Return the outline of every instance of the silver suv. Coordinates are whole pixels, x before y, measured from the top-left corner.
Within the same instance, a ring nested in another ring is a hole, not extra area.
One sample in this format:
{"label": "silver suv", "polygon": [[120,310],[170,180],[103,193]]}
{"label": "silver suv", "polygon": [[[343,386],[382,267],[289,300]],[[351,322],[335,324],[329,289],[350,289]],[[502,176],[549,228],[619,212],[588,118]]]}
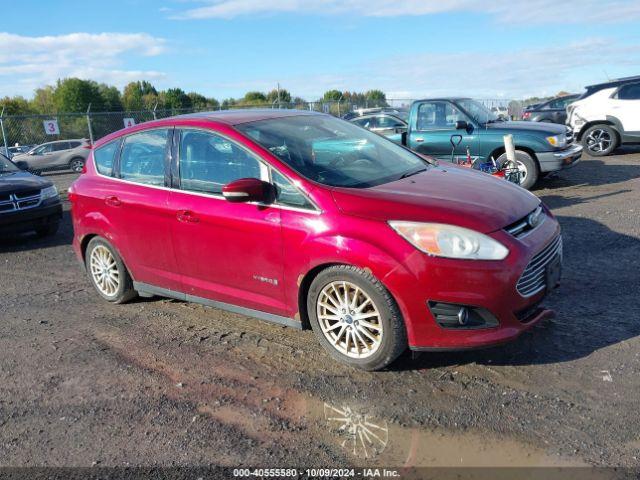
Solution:
{"label": "silver suv", "polygon": [[75,172],[81,172],[91,149],[91,143],[86,139],[71,139],[44,143],[35,147],[26,153],[20,154],[16,154],[12,159],[19,168],[37,173],[47,170],[55,170],[70,169]]}

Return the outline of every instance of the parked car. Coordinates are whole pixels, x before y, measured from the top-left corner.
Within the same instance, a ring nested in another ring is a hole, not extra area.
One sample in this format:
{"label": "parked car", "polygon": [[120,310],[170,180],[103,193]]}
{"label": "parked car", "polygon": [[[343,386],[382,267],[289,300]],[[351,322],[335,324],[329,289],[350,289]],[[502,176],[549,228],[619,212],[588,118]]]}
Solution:
{"label": "parked car", "polygon": [[21,170],[7,157],[0,155],[0,236],[31,231],[35,231],[40,236],[52,235],[57,232],[62,215],[62,205],[56,188],[50,181]]}
{"label": "parked car", "polygon": [[547,122],[552,123],[565,124],[567,117],[566,113],[568,105],[575,101],[579,96],[578,94],[570,94],[572,95],[559,96],[545,102],[529,106],[524,109],[522,119],[526,121]]}
{"label": "parked car", "polygon": [[469,98],[435,98],[416,101],[411,107],[407,134],[402,136],[402,143],[414,151],[432,156],[440,160],[450,160],[452,156],[452,148],[451,140],[453,135],[460,135],[462,140],[453,152],[457,156],[469,155],[480,163],[488,162],[492,157],[499,165],[506,161],[506,156],[503,137],[507,134],[512,134],[515,145],[517,161],[520,172],[520,185],[527,189],[531,188],[542,175],[572,167],[581,159],[582,147],[573,143],[573,134],[567,127],[548,123],[537,123],[518,121],[507,121],[500,118],[479,102]]}
{"label": "parked car", "polygon": [[508,120],[509,118],[509,111],[508,107],[504,106],[494,106],[490,109],[497,117],[502,118]]}
{"label": "parked car", "polygon": [[358,117],[375,114],[389,114],[399,118],[406,122],[408,118],[408,110],[405,108],[381,107],[371,108],[357,109],[342,116],[343,119],[347,120],[351,120]]}
{"label": "parked car", "polygon": [[109,135],[96,144],[85,170],[69,189],[74,229],[73,246],[98,294],[107,301],[120,304],[135,297],[156,295],[196,302],[299,328],[310,325],[323,347],[337,360],[365,369],[382,369],[406,349],[446,350],[487,346],[511,340],[551,314],[539,303],[559,282],[562,247],[559,224],[541,201],[516,185],[455,165],[440,166],[369,131],[330,116],[312,112],[277,110],[235,110],[187,115],[145,123]]}
{"label": "parked car", "polygon": [[71,169],[74,172],[78,173],[82,171],[91,148],[90,142],[86,139],[73,139],[48,142],[37,146],[26,153],[22,154],[16,154],[13,158],[14,162],[21,168],[27,170],[37,173],[44,171]]}
{"label": "parked car", "polygon": [[381,112],[379,113],[370,113],[359,116],[353,117],[349,120],[350,122],[384,136],[397,143],[401,143],[403,135],[406,133],[408,126],[406,120],[390,113]]}
{"label": "parked car", "polygon": [[640,76],[621,79],[587,87],[585,93],[567,108],[567,123],[572,129],[575,136],[582,144],[589,154],[593,156],[602,156],[611,154],[619,145],[640,143]]}

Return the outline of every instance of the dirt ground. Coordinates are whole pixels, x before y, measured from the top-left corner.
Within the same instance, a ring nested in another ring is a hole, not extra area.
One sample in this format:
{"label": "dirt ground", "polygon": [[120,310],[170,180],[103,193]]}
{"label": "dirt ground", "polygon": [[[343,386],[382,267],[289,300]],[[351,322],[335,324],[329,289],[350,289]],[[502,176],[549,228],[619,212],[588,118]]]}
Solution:
{"label": "dirt ground", "polygon": [[[336,363],[325,354],[310,331],[302,332],[206,307],[155,297],[116,307],[101,300],[89,284],[70,247],[72,231],[66,200],[64,224],[57,236],[45,240],[30,236],[0,240],[0,466],[258,465],[268,467],[300,466],[334,467],[384,465],[388,466],[559,465],[640,466],[640,153],[640,149],[626,149],[604,159],[585,159],[575,168],[545,180],[534,192],[553,209],[563,227],[565,260],[562,286],[545,302],[558,316],[504,347],[465,353],[406,354],[390,370],[376,373],[359,372]],[[49,174],[63,192],[74,178],[69,174]]]}

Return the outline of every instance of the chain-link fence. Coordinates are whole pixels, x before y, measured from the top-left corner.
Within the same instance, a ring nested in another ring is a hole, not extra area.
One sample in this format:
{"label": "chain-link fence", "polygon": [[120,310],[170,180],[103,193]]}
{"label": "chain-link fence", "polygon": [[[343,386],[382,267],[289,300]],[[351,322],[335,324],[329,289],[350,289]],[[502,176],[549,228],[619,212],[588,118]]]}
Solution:
{"label": "chain-link fence", "polygon": [[[48,115],[22,115],[0,116],[2,140],[0,151],[5,152],[15,146],[33,146],[55,140],[86,139],[93,141],[118,130],[151,120],[165,118],[176,115],[191,113],[198,111],[197,109],[158,109],[140,111],[112,112],[62,113]],[[387,99],[385,103],[370,101],[359,104],[348,101],[326,101],[293,103],[277,102],[266,104],[227,105],[219,109],[257,108],[310,110],[338,116],[360,109],[385,107],[405,110],[409,108],[414,99]],[[482,99],[482,103],[495,112],[517,120],[521,116],[522,108],[519,102],[506,99]]]}

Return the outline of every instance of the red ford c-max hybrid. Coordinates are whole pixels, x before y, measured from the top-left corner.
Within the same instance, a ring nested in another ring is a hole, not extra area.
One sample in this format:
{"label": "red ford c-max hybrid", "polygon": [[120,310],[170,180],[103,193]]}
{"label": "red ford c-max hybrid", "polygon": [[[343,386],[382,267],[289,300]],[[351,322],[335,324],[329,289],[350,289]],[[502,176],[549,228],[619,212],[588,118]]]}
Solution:
{"label": "red ford c-max hybrid", "polygon": [[551,313],[539,305],[547,292],[559,283],[562,249],[559,225],[547,208],[532,194],[508,182],[449,164],[439,165],[360,127],[327,115],[301,111],[255,110],[192,114],[146,123],[112,134],[97,142],[85,170],[69,190],[75,232],[73,245],[99,295],[118,304],[138,296],[158,295],[197,302],[300,328],[310,324],[324,348],[337,360],[365,369],[384,368],[408,347],[415,350],[443,350],[479,347],[509,341]]}

